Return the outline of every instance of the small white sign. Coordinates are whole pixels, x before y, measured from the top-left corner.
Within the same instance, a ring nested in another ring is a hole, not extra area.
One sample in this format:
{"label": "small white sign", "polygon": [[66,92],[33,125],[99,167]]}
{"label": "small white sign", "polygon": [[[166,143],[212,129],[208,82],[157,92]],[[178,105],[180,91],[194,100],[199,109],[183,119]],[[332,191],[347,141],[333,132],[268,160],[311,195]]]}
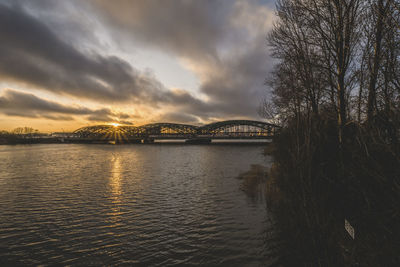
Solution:
{"label": "small white sign", "polygon": [[345,219],[345,223],[344,225],[345,229],[352,238],[353,240],[355,237],[355,231],[354,229],[349,222]]}

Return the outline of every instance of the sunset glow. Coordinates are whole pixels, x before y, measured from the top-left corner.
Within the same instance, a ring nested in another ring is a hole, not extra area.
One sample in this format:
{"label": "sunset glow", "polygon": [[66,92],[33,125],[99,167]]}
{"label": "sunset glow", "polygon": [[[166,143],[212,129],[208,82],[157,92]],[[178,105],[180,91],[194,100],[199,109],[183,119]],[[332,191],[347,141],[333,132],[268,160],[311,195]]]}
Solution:
{"label": "sunset glow", "polygon": [[260,100],[266,96],[265,76],[272,65],[265,39],[266,34],[275,21],[274,1],[121,1],[51,1],[52,4],[44,4],[40,1],[20,1],[0,0],[0,30],[2,34],[0,49],[10,55],[0,59],[0,129],[9,131],[19,127],[30,127],[45,132],[73,131],[87,125],[142,125],[154,122],[167,122],[199,125],[217,121],[233,119],[260,119],[257,110]]}

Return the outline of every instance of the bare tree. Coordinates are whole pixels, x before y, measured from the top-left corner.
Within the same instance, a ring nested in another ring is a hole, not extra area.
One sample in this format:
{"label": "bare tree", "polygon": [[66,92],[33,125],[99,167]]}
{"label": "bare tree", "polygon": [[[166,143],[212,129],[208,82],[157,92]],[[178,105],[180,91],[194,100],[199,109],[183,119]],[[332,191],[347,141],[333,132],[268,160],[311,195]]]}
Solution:
{"label": "bare tree", "polygon": [[[280,0],[278,4],[278,14],[279,20],[268,38],[273,49],[273,55],[281,60],[279,71],[291,76],[290,81],[280,73],[275,75],[274,90],[278,96],[278,101],[295,96],[300,102],[296,104],[298,111],[310,109],[313,114],[319,114],[319,105],[323,102],[327,105],[333,106],[337,113],[339,143],[342,143],[342,132],[347,120],[348,97],[353,86],[357,70],[355,62],[356,57],[354,51],[359,45],[361,24],[360,20],[361,0]],[[291,91],[292,95],[281,93],[284,91]]]}

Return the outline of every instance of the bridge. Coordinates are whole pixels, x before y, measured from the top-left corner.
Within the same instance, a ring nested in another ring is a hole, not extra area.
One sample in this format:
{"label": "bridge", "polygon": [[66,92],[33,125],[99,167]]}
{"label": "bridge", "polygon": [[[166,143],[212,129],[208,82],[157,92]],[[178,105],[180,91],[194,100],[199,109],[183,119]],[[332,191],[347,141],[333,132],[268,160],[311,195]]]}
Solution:
{"label": "bridge", "polygon": [[134,126],[100,125],[84,127],[74,131],[74,136],[82,140],[113,141],[117,143],[153,143],[155,140],[182,139],[189,143],[209,143],[213,139],[271,139],[280,127],[276,125],[264,122],[248,120],[229,120],[209,124],[201,126],[196,126],[187,124],[167,123],[155,123],[138,126]]}

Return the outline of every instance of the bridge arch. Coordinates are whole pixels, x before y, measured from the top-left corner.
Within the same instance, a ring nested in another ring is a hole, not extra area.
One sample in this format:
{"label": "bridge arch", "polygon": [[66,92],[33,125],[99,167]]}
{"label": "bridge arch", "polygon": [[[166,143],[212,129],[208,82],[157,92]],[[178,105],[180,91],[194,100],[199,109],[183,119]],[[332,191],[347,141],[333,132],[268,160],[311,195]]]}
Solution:
{"label": "bridge arch", "polygon": [[88,126],[80,128],[74,131],[73,133],[81,137],[82,138],[103,138],[107,139],[108,137],[117,136],[129,136],[136,135],[140,132],[139,131],[138,127],[132,126],[120,126],[116,127],[112,125],[97,125],[93,126]]}
{"label": "bridge arch", "polygon": [[228,120],[224,121],[212,123],[202,126],[200,129],[201,134],[211,133],[213,135],[233,135],[231,134],[242,135],[248,133],[249,135],[260,136],[269,135],[273,135],[277,126],[269,123],[257,121],[247,120]]}
{"label": "bridge arch", "polygon": [[168,134],[173,135],[192,134],[196,134],[197,132],[198,127],[196,126],[186,124],[168,123],[154,123],[150,124],[146,124],[137,128],[143,129],[144,132],[148,134]]}

